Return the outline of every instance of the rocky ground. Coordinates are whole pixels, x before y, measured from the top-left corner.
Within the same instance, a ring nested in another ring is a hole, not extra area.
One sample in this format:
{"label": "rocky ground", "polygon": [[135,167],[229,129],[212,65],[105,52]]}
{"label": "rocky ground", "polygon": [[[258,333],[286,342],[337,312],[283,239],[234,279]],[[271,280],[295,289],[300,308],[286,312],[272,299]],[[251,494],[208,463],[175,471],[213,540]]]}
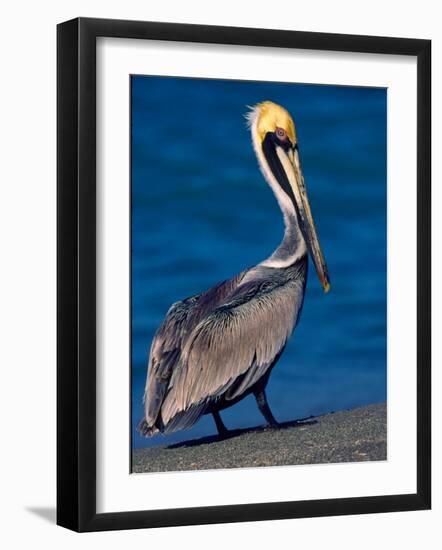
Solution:
{"label": "rocky ground", "polygon": [[231,431],[227,437],[222,439],[216,436],[188,441],[170,446],[135,450],[133,457],[133,473],[148,472],[179,471],[226,468],[329,463],[387,460],[386,442],[387,432],[386,404],[382,403],[329,414],[296,422],[287,422],[276,428],[259,428]]}

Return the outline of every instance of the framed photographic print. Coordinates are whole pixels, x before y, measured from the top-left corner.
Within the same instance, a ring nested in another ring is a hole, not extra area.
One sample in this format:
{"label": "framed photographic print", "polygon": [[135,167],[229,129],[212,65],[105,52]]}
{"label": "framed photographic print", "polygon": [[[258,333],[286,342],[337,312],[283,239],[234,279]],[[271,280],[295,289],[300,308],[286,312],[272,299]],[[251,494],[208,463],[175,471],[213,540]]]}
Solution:
{"label": "framed photographic print", "polygon": [[424,40],[79,18],[58,25],[58,524],[77,531],[89,531],[427,509],[431,506],[430,389],[430,41]]}

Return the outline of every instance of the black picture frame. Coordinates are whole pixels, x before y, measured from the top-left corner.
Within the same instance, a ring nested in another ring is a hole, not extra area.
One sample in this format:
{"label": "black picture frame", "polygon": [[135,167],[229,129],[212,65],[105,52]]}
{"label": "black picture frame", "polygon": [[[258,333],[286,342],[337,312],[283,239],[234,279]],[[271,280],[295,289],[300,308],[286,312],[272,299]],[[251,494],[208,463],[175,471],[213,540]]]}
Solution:
{"label": "black picture frame", "polygon": [[[150,22],[79,18],[57,25],[57,58],[57,178],[58,182],[57,213],[57,327],[57,523],[76,532],[281,519],[430,509],[431,504],[431,314],[430,310],[431,288],[430,228],[431,224],[431,40],[333,34]],[[417,60],[417,373],[417,493],[367,497],[236,505],[110,513],[96,513],[96,185],[96,37],[108,37],[286,48],[415,56]]]}

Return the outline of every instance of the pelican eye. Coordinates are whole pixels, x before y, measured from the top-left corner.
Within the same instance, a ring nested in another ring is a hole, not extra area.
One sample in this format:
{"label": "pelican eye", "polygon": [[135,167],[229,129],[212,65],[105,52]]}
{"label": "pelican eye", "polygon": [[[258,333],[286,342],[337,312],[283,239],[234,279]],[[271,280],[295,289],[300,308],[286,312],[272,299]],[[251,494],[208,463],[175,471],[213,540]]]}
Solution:
{"label": "pelican eye", "polygon": [[279,140],[283,141],[287,139],[287,135],[286,131],[283,128],[277,127],[275,131],[276,136]]}

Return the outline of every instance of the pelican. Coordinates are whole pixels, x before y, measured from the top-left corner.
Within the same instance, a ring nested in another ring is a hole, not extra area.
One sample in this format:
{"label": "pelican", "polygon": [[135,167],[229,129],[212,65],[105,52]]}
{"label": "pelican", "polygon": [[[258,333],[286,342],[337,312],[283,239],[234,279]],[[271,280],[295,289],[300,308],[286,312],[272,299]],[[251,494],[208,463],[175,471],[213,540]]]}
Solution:
{"label": "pelican", "polygon": [[193,426],[202,415],[212,414],[219,434],[223,437],[228,431],[221,418],[220,411],[235,404],[250,394],[254,395],[259,409],[270,427],[278,426],[267,401],[265,390],[270,375],[299,320],[303,305],[308,269],[308,253],[311,257],[324,290],[328,292],[330,285],[328,271],[319,242],[308,199],[300,162],[295,124],[287,109],[268,100],[254,106],[247,115],[253,146],[262,174],[274,193],[283,215],[285,230],[282,242],[270,256],[255,266],[199,294],[177,302],[170,307],[151,344],[144,398],[144,417],[138,427],[143,436],[151,436],[159,432],[166,434]]}

